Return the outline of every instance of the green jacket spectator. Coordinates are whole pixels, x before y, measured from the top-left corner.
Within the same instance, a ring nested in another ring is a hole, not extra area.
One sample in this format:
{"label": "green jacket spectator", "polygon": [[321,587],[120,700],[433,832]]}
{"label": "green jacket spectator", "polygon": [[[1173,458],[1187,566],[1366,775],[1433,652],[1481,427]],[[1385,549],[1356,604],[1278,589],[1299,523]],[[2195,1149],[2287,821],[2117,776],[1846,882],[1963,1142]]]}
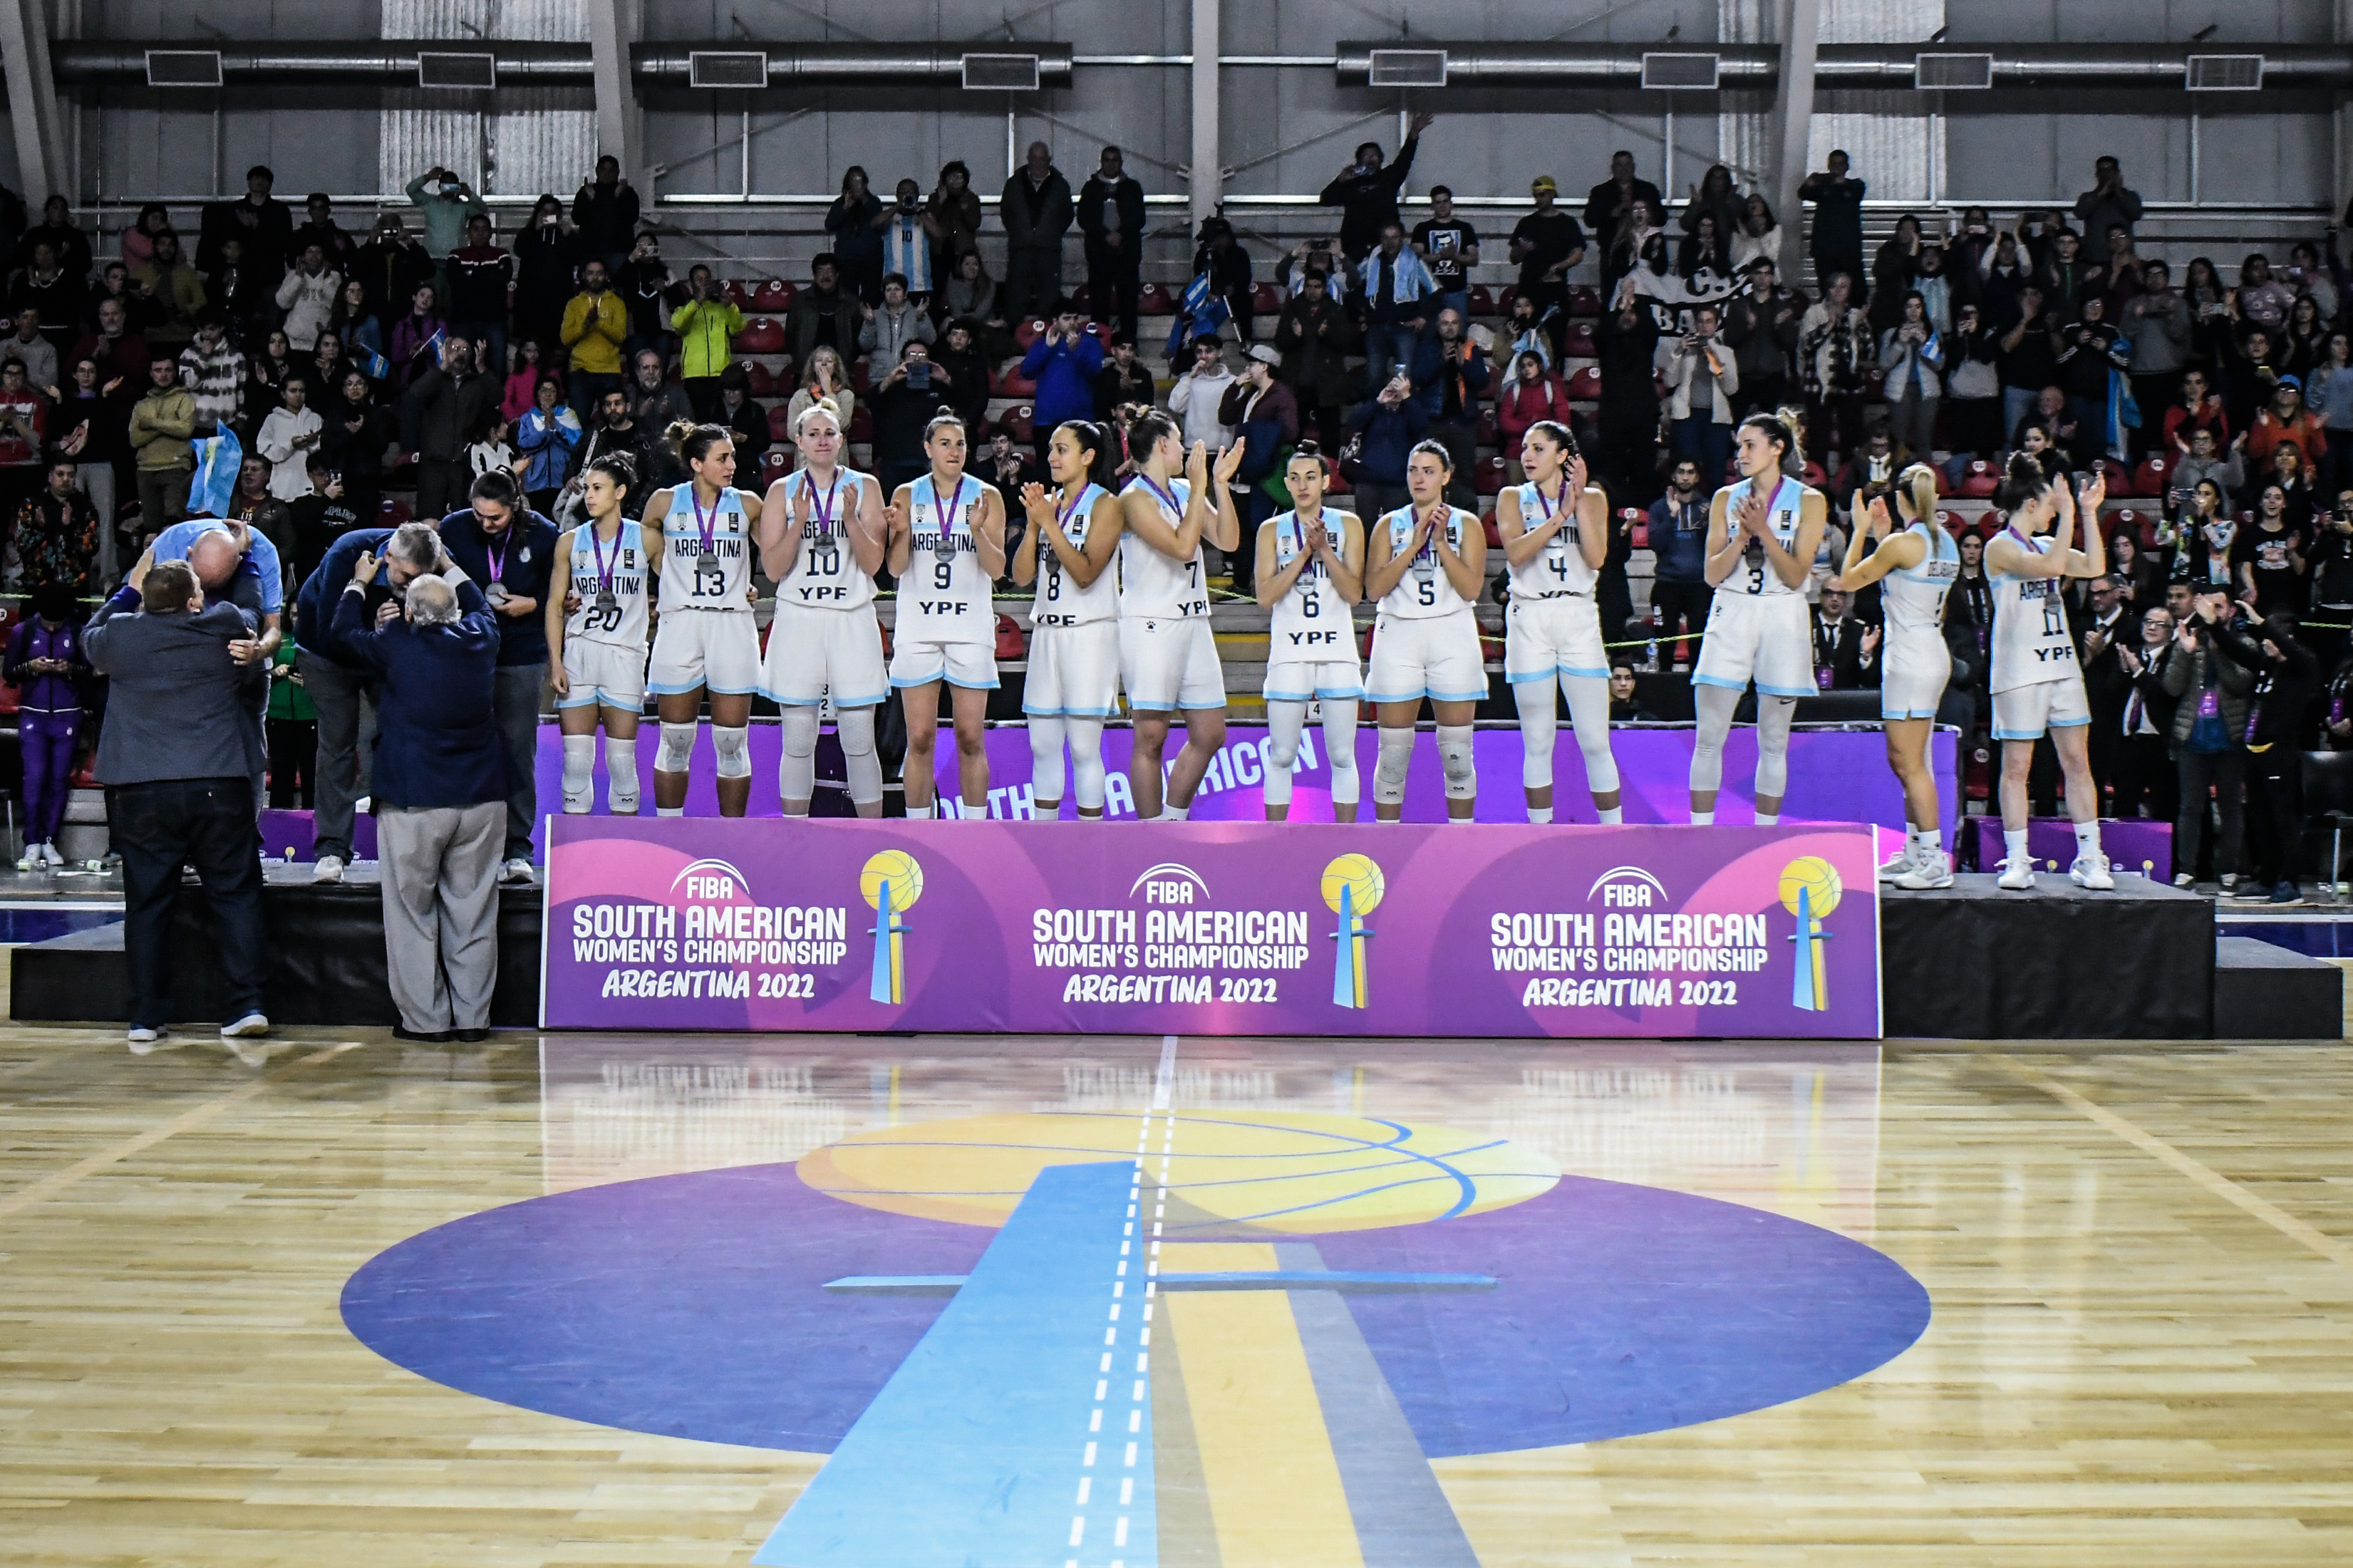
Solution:
{"label": "green jacket spectator", "polygon": [[424,241],[427,251],[436,262],[446,259],[451,251],[467,244],[465,231],[468,219],[477,214],[487,216],[488,210],[480,197],[453,171],[438,166],[412,179],[405,188],[406,196],[422,213],[425,233]]}
{"label": "green jacket spectator", "polygon": [[744,318],[740,308],[723,297],[690,300],[670,314],[670,325],[681,336],[681,378],[690,380],[720,375],[732,362],[732,339],[744,327]]}
{"label": "green jacket spectator", "polygon": [[128,437],[139,469],[153,471],[191,470],[195,465],[190,443],[195,422],[195,403],[193,392],[176,383],[167,387],[151,387],[132,408]]}

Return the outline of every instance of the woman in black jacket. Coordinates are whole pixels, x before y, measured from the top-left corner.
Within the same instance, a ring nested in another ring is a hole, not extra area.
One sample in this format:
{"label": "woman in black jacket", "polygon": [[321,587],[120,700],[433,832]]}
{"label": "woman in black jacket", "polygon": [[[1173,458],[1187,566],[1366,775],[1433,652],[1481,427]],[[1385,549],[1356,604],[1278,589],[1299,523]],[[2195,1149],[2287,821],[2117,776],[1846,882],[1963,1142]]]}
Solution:
{"label": "woman in black jacket", "polygon": [[2240,602],[2246,626],[2218,619],[2212,628],[2214,644],[2221,655],[2253,674],[2254,682],[2245,731],[2248,862],[2252,873],[2235,889],[2239,900],[2266,900],[2272,908],[2292,907],[2305,902],[2295,880],[2304,825],[2300,798],[2300,754],[2306,742],[2310,711],[2318,694],[2319,674],[2316,659],[2299,639],[2296,617],[2284,612],[2258,621],[2251,602]]}
{"label": "woman in black jacket", "polygon": [[368,380],[355,369],[347,371],[338,393],[323,405],[321,448],[332,473],[341,474],[344,498],[364,526],[374,526],[382,496],[384,451],[393,437],[394,423],[376,404]]}
{"label": "woman in black jacket", "polygon": [[516,237],[512,248],[516,260],[514,335],[517,341],[529,340],[540,344],[543,364],[557,364],[564,351],[559,335],[564,308],[575,290],[575,273],[579,259],[575,234],[565,223],[563,204],[552,195],[543,195],[535,205],[530,224]]}
{"label": "woman in black jacket", "polygon": [[947,377],[943,397],[974,432],[983,428],[990,395],[989,361],[978,343],[979,331],[970,319],[959,318],[949,321],[929,357]]}

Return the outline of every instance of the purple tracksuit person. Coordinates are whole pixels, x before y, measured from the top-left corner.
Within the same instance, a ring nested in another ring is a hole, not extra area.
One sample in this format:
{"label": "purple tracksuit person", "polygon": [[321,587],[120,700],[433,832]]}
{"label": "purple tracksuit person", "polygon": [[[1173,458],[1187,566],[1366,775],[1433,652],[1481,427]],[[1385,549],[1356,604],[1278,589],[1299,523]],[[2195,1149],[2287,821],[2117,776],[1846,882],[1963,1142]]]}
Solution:
{"label": "purple tracksuit person", "polygon": [[19,725],[26,818],[24,868],[64,863],[54,847],[70,787],[75,754],[83,718],[80,685],[91,671],[81,647],[82,629],[73,617],[76,607],[70,589],[45,584],[33,595],[33,616],[13,628],[5,657],[5,677],[19,689]]}

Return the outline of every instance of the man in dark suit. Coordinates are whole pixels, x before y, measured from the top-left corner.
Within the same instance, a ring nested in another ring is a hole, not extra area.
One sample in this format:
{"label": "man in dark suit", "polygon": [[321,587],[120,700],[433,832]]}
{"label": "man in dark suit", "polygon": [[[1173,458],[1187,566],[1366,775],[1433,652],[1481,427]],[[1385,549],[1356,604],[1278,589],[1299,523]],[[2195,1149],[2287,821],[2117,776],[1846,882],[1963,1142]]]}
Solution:
{"label": "man in dark suit", "polygon": [[2119,647],[2139,642],[2139,631],[2117,579],[2104,575],[2091,581],[2089,612],[2076,630],[2079,658],[2092,720],[2089,736],[2089,764],[2094,780],[2104,798],[2112,787],[2124,730],[2123,718],[2134,680],[2119,660]]}
{"label": "man in dark suit", "polygon": [[551,573],[559,533],[554,525],[531,510],[507,474],[493,471],[473,480],[470,509],[452,512],[440,522],[440,538],[450,558],[481,590],[495,614],[499,636],[495,709],[508,759],[511,781],[501,879],[527,885],[533,879],[531,837],[537,819],[534,763],[548,658],[543,605],[551,592]]}
{"label": "man in dark suit", "polygon": [[1818,688],[1824,690],[1873,688],[1880,684],[1880,629],[1849,617],[1850,596],[1841,590],[1825,587],[1812,614],[1812,641]]}
{"label": "man in dark suit", "polygon": [[125,887],[125,950],[131,987],[129,1043],[143,1056],[166,1034],[171,986],[169,940],[182,868],[193,865],[206,890],[229,1003],[220,1035],[234,1046],[269,1030],[262,1007],[263,960],[262,884],[251,779],[262,765],[259,734],[240,658],[258,646],[252,619],[231,603],[207,606],[195,573],[185,561],[153,564],[136,586],[126,584],[101,605],[84,636],[90,665],[111,679],[96,771],[106,790],[112,846],[121,855]]}
{"label": "man in dark suit", "polygon": [[412,561],[430,548],[440,572],[410,578],[400,607],[369,613],[369,592],[386,559],[362,552],[332,612],[335,640],[382,681],[374,774],[390,988],[402,1019],[396,1037],[436,1043],[484,1040],[496,976],[499,867],[505,829],[507,767],[496,717],[494,689],[499,642],[494,613],[471,580],[452,570],[430,524],[407,523],[386,544],[386,557]]}

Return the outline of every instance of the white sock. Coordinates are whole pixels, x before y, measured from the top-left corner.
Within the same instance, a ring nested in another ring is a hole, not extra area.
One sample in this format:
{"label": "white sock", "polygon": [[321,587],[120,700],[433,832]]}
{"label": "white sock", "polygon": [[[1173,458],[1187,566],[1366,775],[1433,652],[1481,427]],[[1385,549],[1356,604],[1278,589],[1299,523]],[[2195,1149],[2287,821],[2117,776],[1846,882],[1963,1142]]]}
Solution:
{"label": "white sock", "polygon": [[1767,813],[1759,810],[1755,816],[1755,821],[1757,826],[1778,826],[1779,821],[1779,813]]}
{"label": "white sock", "polygon": [[2077,843],[2079,856],[2097,855],[2101,853],[2099,823],[2095,820],[2074,825],[2074,834]]}
{"label": "white sock", "polygon": [[1618,807],[1602,808],[1597,807],[1599,819],[1602,825],[1623,825],[1623,810],[1622,805]]}
{"label": "white sock", "polygon": [[2011,830],[2005,828],[2004,835],[2006,863],[2025,863],[2028,858],[2028,831],[2024,829]]}
{"label": "white sock", "polygon": [[638,815],[640,808],[639,775],[638,772],[636,738],[614,738],[608,735],[604,745],[608,776],[608,806],[613,815]]}
{"label": "white sock", "polygon": [[1691,813],[1690,818],[1693,825],[1701,826],[1713,826],[1715,822],[1715,813],[1713,809],[1703,811],[1694,808]]}
{"label": "white sock", "polygon": [[1545,825],[1552,824],[1554,818],[1554,809],[1550,806],[1531,806],[1526,807],[1527,819],[1531,824]]}
{"label": "white sock", "polygon": [[663,807],[657,805],[656,816],[662,817],[682,817],[685,814],[684,807]]}
{"label": "white sock", "polygon": [[1169,821],[1181,821],[1188,819],[1189,806],[1183,806],[1166,803],[1159,820]]}
{"label": "white sock", "polygon": [[936,803],[928,803],[922,805],[909,805],[906,809],[906,816],[911,819],[933,819],[937,814]]}
{"label": "white sock", "polygon": [[1915,849],[1941,853],[1942,841],[1940,829],[1936,827],[1915,828],[1911,829],[1909,836],[1910,841]]}

